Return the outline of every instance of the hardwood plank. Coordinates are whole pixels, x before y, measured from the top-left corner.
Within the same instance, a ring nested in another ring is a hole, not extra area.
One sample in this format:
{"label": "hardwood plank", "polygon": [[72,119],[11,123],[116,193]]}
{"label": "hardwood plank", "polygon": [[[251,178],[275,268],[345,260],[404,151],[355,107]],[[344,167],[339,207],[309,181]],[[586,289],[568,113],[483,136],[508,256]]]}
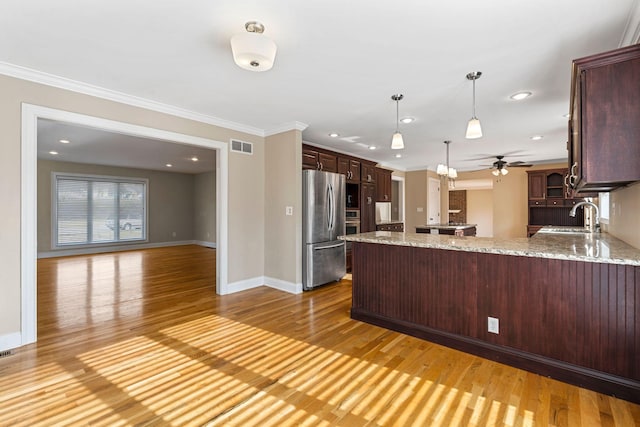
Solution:
{"label": "hardwood plank", "polygon": [[[640,405],[606,396],[421,340],[350,319],[351,284],[348,280],[296,296],[265,287],[225,296],[215,296],[215,251],[195,246],[40,260],[38,267],[38,343],[15,350],[14,355],[0,359],[0,425],[32,426],[69,425],[241,425],[245,426],[332,425],[352,426],[379,425],[572,425],[640,425]],[[455,313],[475,313],[465,308]],[[468,325],[476,331],[475,319]]]}

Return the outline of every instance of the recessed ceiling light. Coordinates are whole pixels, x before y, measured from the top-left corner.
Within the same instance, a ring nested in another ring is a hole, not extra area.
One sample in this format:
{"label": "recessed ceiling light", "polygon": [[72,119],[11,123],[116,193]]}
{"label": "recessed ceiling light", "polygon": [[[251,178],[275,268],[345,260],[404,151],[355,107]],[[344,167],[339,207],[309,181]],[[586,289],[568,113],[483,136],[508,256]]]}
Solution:
{"label": "recessed ceiling light", "polygon": [[168,164],[167,162],[166,167],[171,168],[173,165],[169,163]]}
{"label": "recessed ceiling light", "polygon": [[532,95],[532,93],[530,92],[519,92],[510,96],[511,99],[518,100],[522,100]]}
{"label": "recessed ceiling light", "polygon": [[541,135],[534,135],[533,137],[532,135],[530,139],[535,140],[539,140],[543,139],[543,136]]}
{"label": "recessed ceiling light", "polygon": [[334,132],[335,133],[330,133],[329,136],[333,138],[335,138],[339,136],[339,134]]}
{"label": "recessed ceiling light", "polygon": [[370,151],[371,150],[374,150],[378,147],[374,146],[369,146]]}
{"label": "recessed ceiling light", "polygon": [[199,160],[198,158],[194,156],[194,157],[191,158],[191,161],[196,162]]}
{"label": "recessed ceiling light", "polygon": [[400,158],[403,156],[400,154],[396,154],[395,156],[396,158]]}
{"label": "recessed ceiling light", "polygon": [[49,151],[49,154],[53,155],[57,155],[60,154],[56,151]]}
{"label": "recessed ceiling light", "polygon": [[400,119],[400,122],[407,124],[412,122],[416,119],[412,117],[404,117]]}
{"label": "recessed ceiling light", "polygon": [[68,144],[71,142],[68,140],[64,139],[60,139],[59,142],[63,144]]}

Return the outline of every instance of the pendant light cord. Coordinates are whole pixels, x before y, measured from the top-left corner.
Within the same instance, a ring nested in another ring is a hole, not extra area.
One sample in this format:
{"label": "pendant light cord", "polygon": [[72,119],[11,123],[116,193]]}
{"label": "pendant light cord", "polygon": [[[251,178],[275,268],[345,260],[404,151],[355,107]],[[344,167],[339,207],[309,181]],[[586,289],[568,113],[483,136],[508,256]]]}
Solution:
{"label": "pendant light cord", "polygon": [[396,133],[400,132],[399,131],[399,99],[396,99],[396,104],[397,108],[396,109]]}
{"label": "pendant light cord", "polygon": [[476,113],[475,106],[476,108],[475,91],[475,86],[476,78],[474,78],[473,81],[473,116],[474,120],[476,117]]}

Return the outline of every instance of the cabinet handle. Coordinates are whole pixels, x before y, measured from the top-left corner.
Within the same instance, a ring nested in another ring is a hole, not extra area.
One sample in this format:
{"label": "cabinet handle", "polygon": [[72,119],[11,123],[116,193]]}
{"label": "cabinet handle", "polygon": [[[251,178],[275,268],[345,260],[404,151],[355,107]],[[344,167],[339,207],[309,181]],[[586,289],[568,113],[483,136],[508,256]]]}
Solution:
{"label": "cabinet handle", "polygon": [[320,164],[320,162],[317,162],[317,170],[320,170],[321,169]]}
{"label": "cabinet handle", "polygon": [[367,197],[367,204],[371,205],[370,204],[372,203],[372,199],[369,195],[369,197]]}
{"label": "cabinet handle", "polygon": [[320,161],[319,165],[320,163],[320,169],[322,172],[323,168],[323,165]]}
{"label": "cabinet handle", "polygon": [[575,182],[577,178],[577,174],[578,162],[575,162],[571,167],[571,174],[569,178],[569,183],[572,188],[576,187],[575,186]]}

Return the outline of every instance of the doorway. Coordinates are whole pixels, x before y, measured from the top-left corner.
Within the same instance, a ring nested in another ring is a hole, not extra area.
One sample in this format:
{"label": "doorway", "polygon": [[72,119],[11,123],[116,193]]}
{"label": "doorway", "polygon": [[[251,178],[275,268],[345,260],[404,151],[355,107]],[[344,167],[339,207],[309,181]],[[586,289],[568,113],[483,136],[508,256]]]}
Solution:
{"label": "doorway", "polygon": [[441,201],[440,190],[440,181],[441,180],[429,177],[428,180],[427,211],[428,209],[427,224],[440,224],[441,222],[440,215]]}
{"label": "doorway", "polygon": [[216,293],[221,294],[227,293],[228,257],[227,245],[228,237],[227,223],[228,183],[228,155],[226,143],[209,139],[120,122],[81,114],[28,104],[22,104],[22,111],[21,218],[21,345],[35,342],[37,337],[36,307],[37,303],[36,278],[37,248],[36,244],[37,226],[37,127],[39,119],[46,119],[123,134],[161,140],[177,144],[191,145],[216,150],[216,227],[218,255],[216,259]]}

